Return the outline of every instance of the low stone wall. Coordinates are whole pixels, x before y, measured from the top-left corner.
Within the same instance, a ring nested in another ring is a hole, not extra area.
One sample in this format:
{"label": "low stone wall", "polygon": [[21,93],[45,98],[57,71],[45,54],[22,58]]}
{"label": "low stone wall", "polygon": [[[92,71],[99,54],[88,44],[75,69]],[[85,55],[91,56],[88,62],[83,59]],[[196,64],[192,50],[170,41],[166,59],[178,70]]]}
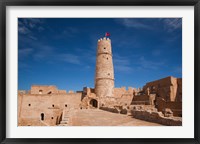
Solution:
{"label": "low stone wall", "polygon": [[99,109],[111,112],[115,113],[119,113],[119,111],[115,108],[104,107],[100,107]]}
{"label": "low stone wall", "polygon": [[107,111],[114,113],[126,114],[125,115],[128,113],[128,110],[122,107],[121,108],[117,108],[105,107],[100,107],[99,109]]}
{"label": "low stone wall", "polygon": [[158,123],[163,125],[172,126],[181,126],[182,124],[182,118],[180,117],[164,117],[164,116],[162,112],[157,112],[156,110],[154,111],[146,110],[148,111],[144,110],[132,110],[131,112],[133,117],[139,119],[152,122]]}

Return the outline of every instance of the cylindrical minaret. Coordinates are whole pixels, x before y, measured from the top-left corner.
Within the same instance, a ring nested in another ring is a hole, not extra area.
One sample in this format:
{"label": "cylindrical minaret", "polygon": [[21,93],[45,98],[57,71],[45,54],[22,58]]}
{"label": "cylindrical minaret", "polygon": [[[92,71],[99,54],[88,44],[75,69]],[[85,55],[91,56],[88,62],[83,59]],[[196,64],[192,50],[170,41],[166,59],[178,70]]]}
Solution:
{"label": "cylindrical minaret", "polygon": [[96,63],[96,67],[95,84],[95,90],[96,96],[100,98],[105,97],[113,97],[114,81],[114,73],[112,56],[111,41],[109,38],[104,37],[102,40],[102,38],[98,40],[97,52]]}

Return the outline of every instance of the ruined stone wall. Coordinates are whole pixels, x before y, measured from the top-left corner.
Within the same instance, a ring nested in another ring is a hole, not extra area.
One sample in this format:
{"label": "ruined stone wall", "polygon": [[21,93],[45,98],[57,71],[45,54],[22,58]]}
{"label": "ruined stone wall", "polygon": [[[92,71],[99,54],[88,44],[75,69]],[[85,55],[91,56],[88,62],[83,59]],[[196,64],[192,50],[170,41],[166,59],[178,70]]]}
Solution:
{"label": "ruined stone wall", "polygon": [[119,98],[124,94],[127,92],[125,87],[120,87],[122,88],[114,88],[114,97]]}
{"label": "ruined stone wall", "polygon": [[182,79],[178,79],[173,77],[167,77],[165,78],[151,82],[147,83],[143,88],[144,92],[145,90],[146,92],[149,87],[150,93],[156,93],[157,95],[157,96],[161,97],[167,101],[179,101],[183,98],[180,97],[182,97],[182,93],[179,95],[177,94],[181,92],[179,91],[182,91],[182,87],[181,82],[182,84]]}
{"label": "ruined stone wall", "polygon": [[131,87],[127,88],[129,89],[127,91],[125,87],[120,87],[122,88],[114,88],[114,97],[115,97],[117,102],[118,102],[119,105],[130,105],[133,98],[133,93],[134,89]]}
{"label": "ruined stone wall", "polygon": [[111,43],[110,39],[106,38],[105,38],[98,40],[97,52],[96,65],[95,83],[95,92],[97,97],[106,97],[108,96],[113,97],[114,79],[114,73],[112,55]]}
{"label": "ruined stone wall", "polygon": [[177,80],[178,84],[178,88],[176,97],[175,101],[178,102],[182,102],[182,78],[178,78]]}
{"label": "ruined stone wall", "polygon": [[132,113],[133,117],[139,119],[147,121],[154,122],[169,126],[181,126],[182,124],[182,118],[178,117],[164,117],[164,114],[163,116],[162,112],[153,111],[139,110],[135,109],[137,110],[132,110]]}
{"label": "ruined stone wall", "polygon": [[133,98],[133,94],[124,94],[119,98],[117,98],[117,100],[120,104],[121,105],[126,106],[131,104]]}
{"label": "ruined stone wall", "polygon": [[150,97],[147,95],[136,95],[138,96],[134,96],[132,100],[131,104],[142,105],[149,105],[150,103]]}
{"label": "ruined stone wall", "polygon": [[[61,114],[62,113],[64,109],[78,109],[80,105],[81,101],[81,93],[74,93],[70,94],[68,93],[66,94],[51,94],[53,95],[40,94],[34,95],[30,94],[26,94],[18,97],[18,106],[19,114],[18,119],[19,125],[31,125],[31,121],[34,121],[34,123],[38,121],[38,125],[41,121],[46,125],[56,125],[56,124],[60,118]],[[41,120],[41,116],[42,112],[44,115],[44,120]]]}
{"label": "ruined stone wall", "polygon": [[163,109],[167,108],[171,109],[171,112],[172,110],[174,116],[178,116],[181,117],[182,115],[182,102],[167,102],[163,99],[159,97],[157,97],[156,100],[156,107],[158,110],[158,111],[162,112],[163,110]]}

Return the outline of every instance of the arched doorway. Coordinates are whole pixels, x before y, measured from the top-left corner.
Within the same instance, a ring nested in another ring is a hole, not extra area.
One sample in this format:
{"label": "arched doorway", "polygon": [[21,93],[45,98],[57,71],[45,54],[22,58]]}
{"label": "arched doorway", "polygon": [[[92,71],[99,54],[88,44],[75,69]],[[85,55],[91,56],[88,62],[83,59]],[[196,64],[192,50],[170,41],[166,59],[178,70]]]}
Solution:
{"label": "arched doorway", "polygon": [[96,108],[98,107],[98,103],[97,100],[93,99],[90,100],[90,105],[91,105]]}

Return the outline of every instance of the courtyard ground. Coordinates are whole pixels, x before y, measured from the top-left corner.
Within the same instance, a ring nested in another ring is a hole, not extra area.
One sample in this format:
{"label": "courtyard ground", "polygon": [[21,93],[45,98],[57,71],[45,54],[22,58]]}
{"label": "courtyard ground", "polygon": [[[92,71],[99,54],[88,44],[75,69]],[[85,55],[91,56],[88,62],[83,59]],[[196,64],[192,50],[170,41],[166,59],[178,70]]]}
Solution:
{"label": "courtyard ground", "polygon": [[70,121],[69,125],[76,126],[161,126],[160,124],[149,122],[133,118],[132,116],[129,116],[121,114],[113,113],[97,109],[84,109],[80,110],[80,109],[78,110],[73,110],[70,115]]}

